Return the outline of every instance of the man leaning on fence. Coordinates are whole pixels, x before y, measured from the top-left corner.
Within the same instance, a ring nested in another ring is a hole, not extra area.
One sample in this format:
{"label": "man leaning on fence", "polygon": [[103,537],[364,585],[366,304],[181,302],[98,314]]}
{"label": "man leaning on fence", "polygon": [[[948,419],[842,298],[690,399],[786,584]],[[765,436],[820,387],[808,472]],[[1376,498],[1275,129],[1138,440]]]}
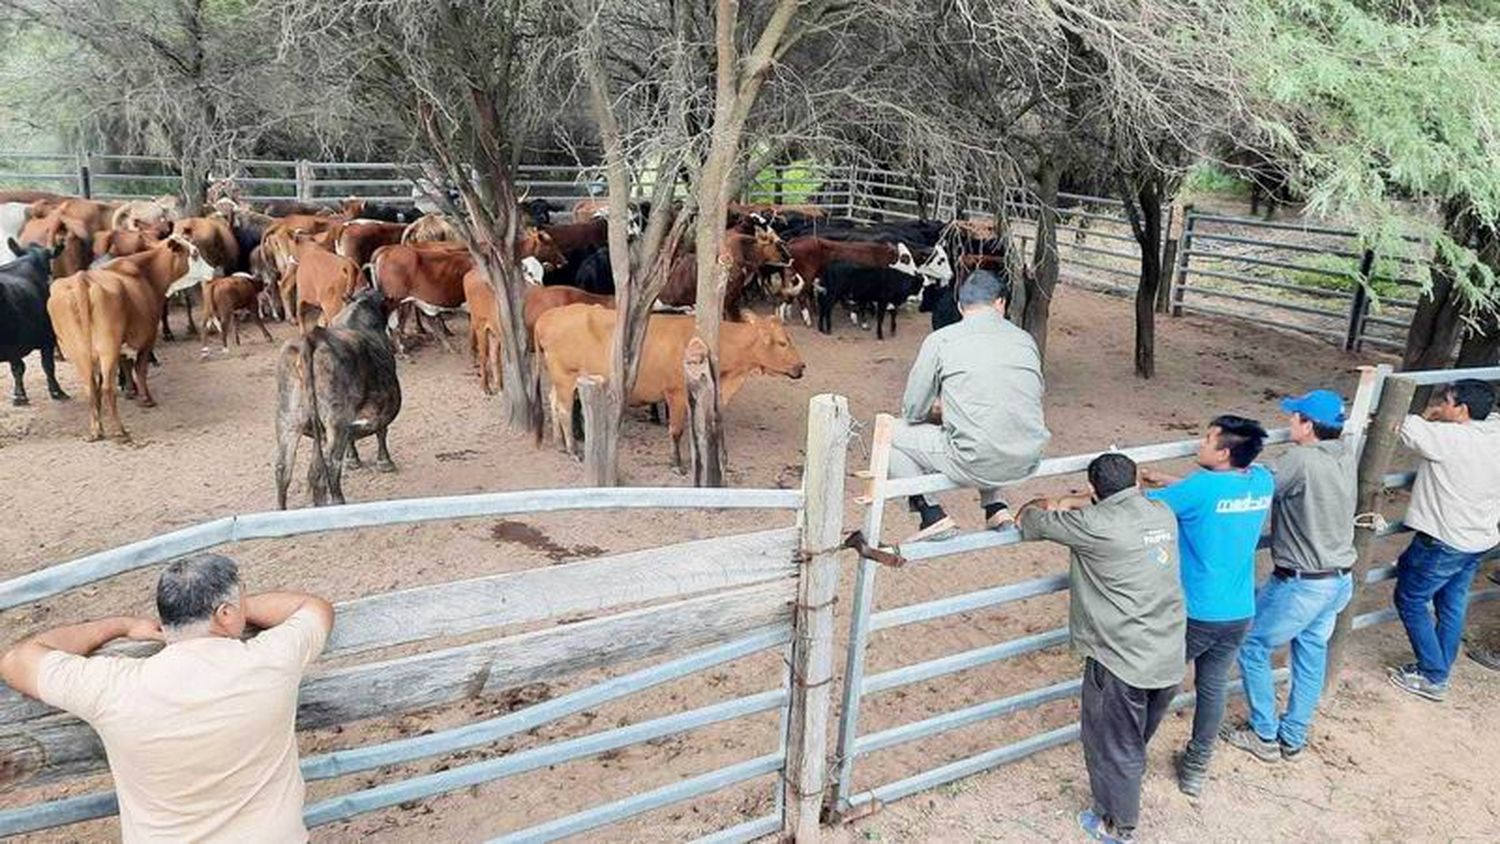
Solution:
{"label": "man leaning on fence", "polygon": [[[984,269],[971,274],[957,293],[962,320],[928,335],[908,376],[901,417],[892,434],[889,477],[904,478],[939,472],[960,485],[978,488],[988,527],[997,530],[1013,523],[999,487],[1034,472],[1050,434],[1044,424],[1042,402],[1044,387],[1040,356],[1031,335],[1004,318],[1010,291],[1008,281]],[[957,524],[930,496],[918,495],[909,497],[910,508],[920,516],[920,531],[904,541],[936,541],[957,534]]]}
{"label": "man leaning on fence", "polygon": [[1095,839],[1130,841],[1138,821],[1142,777],[1146,767],[1146,747],[1168,709],[1184,671],[1185,618],[1177,555],[1177,523],[1170,508],[1144,498],[1136,483],[1137,465],[1123,454],[1107,453],[1097,458],[1087,467],[1093,502],[1082,498],[1041,499],[1024,505],[1019,514],[1019,526],[1025,540],[1048,539],[1070,548],[1070,632],[1074,651],[1085,657],[1081,710],[1081,736],[1093,799],[1093,805],[1078,816],[1083,829]]}
{"label": "man leaning on fence", "polygon": [[1500,418],[1491,418],[1497,396],[1490,384],[1475,380],[1461,380],[1441,388],[1423,415],[1407,415],[1400,428],[1400,439],[1418,458],[1417,473],[1404,523],[1416,533],[1399,559],[1394,601],[1415,655],[1416,661],[1388,669],[1390,681],[1398,688],[1428,700],[1443,701],[1448,691],[1449,677],[1462,637],[1470,587],[1482,555],[1500,542]]}
{"label": "man leaning on fence", "polygon": [[[1328,645],[1337,617],[1353,596],[1351,572],[1357,554],[1353,546],[1358,457],[1341,437],[1346,417],[1341,396],[1329,390],[1315,390],[1300,397],[1283,400],[1293,446],[1269,465],[1276,483],[1271,513],[1271,553],[1274,571],[1257,592],[1254,621],[1240,650],[1239,664],[1249,712],[1248,725],[1222,731],[1223,740],[1267,762],[1297,759],[1307,744],[1309,727],[1322,693]],[[1285,714],[1278,718],[1271,654],[1290,643],[1291,684]]]}
{"label": "man leaning on fence", "polygon": [[[0,676],[16,690],[80,717],[98,733],[106,750],[119,801],[121,834],[125,842],[193,842],[304,841],[309,837],[302,820],[304,791],[294,730],[299,685],[304,670],[320,654],[333,623],[333,608],[319,597],[289,592],[244,595],[235,562],[219,555],[199,555],[172,563],[161,573],[155,597],[161,624],[146,618],[114,617],[53,629],[24,640],[0,657]],[[104,644],[120,638],[166,641],[165,648],[151,657],[90,656]],[[248,624],[263,630],[253,638],[241,641]]]}
{"label": "man leaning on fence", "polygon": [[1181,578],[1187,612],[1186,659],[1194,663],[1195,706],[1192,737],[1176,763],[1180,790],[1193,797],[1202,792],[1226,707],[1228,673],[1255,613],[1254,577],[1255,553],[1272,500],[1274,481],[1268,470],[1256,463],[1267,434],[1257,421],[1225,414],[1212,420],[1200,443],[1196,458],[1200,470],[1180,480],[1150,470],[1141,472],[1146,483],[1167,486],[1147,493],[1147,497],[1167,503],[1178,520]]}

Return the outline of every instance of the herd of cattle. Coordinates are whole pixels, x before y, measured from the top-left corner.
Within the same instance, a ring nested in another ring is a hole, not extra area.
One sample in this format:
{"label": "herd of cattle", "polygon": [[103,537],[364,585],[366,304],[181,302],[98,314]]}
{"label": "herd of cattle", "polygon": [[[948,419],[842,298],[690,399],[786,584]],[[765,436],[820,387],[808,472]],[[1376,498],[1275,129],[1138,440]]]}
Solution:
{"label": "herd of cattle", "polygon": [[[271,341],[265,319],[294,320],[303,330],[278,358],[277,499],[284,508],[296,443],[305,435],[315,442],[309,485],[316,503],[342,502],[341,468],[359,462],[354,440],[373,435],[379,442],[378,469],[391,470],[385,430],[401,408],[395,361],[427,316],[448,348],[446,316],[460,310],[469,313],[469,341],[486,393],[498,389],[500,331],[493,291],[452,223],[440,214],[415,215],[410,209],[349,200],[334,208],[279,201],[256,208],[223,198],[205,216],[183,216],[175,198],[113,203],[32,191],[0,191],[0,353],[12,366],[14,404],[26,404],[23,358],[38,350],[52,398],[67,398],[53,374],[56,350],[76,369],[90,412],[89,440],[103,438],[106,413],[119,437],[127,437],[116,403],[119,391],[152,407],[148,376],[157,339],[171,339],[170,303],[184,303],[188,332],[219,331],[224,350],[247,318]],[[754,372],[801,377],[804,365],[779,318],[758,318],[746,307],[756,300],[802,318],[829,333],[835,306],[845,303],[856,322],[894,331],[898,307],[919,294],[936,327],[957,318],[952,291],[973,268],[1003,265],[1004,245],[984,224],[918,222],[863,226],[832,220],[814,207],[731,206],[719,262],[729,270],[720,356],[721,395],[725,404]],[[607,243],[608,222],[597,202],[583,201],[567,212],[533,199],[520,207],[526,221],[513,250],[529,287],[523,308],[528,343],[550,380],[549,403],[560,447],[573,450],[573,385],[581,375],[609,373],[614,289]],[[686,405],[681,356],[693,333],[692,318],[663,312],[650,317],[633,404],[666,402],[677,467]],[[696,257],[689,252],[674,256],[657,309],[690,308],[696,300]],[[201,302],[195,326],[193,297]]]}

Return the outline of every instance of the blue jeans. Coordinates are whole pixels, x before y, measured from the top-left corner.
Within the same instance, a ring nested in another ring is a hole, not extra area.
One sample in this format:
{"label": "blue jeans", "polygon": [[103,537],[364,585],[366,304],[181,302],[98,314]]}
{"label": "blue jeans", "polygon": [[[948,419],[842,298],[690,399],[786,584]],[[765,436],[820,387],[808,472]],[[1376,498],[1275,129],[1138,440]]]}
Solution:
{"label": "blue jeans", "polygon": [[[1266,740],[1277,740],[1291,749],[1306,745],[1307,731],[1320,698],[1325,674],[1327,643],[1332,634],[1338,613],[1349,603],[1354,588],[1350,574],[1334,577],[1306,580],[1273,576],[1257,591],[1255,619],[1239,653],[1239,664],[1250,715],[1250,723],[1257,735]],[[1291,685],[1286,712],[1278,721],[1271,653],[1290,642]]]}
{"label": "blue jeans", "polygon": [[[1431,683],[1445,684],[1457,655],[1462,636],[1469,592],[1481,555],[1457,550],[1426,534],[1418,533],[1399,559],[1394,603],[1412,646],[1419,672]],[[1436,610],[1436,624],[1429,607]]]}

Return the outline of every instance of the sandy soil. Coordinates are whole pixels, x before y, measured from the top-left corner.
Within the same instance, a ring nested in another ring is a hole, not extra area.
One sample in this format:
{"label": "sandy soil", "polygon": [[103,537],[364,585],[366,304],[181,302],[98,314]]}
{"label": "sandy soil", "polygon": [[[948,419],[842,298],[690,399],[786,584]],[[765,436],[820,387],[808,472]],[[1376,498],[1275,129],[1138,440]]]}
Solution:
{"label": "sandy soil", "polygon": [[[153,377],[158,409],[123,408],[134,444],[85,444],[86,415],[81,403],[49,403],[33,363],[31,408],[0,407],[0,474],[10,495],[0,533],[2,578],[219,515],[272,507],[273,346],[254,340],[229,354],[200,359],[197,342],[169,344]],[[1166,788],[1164,753],[1181,738],[1181,724],[1169,723],[1155,749],[1145,824],[1171,839],[1241,838],[1251,829],[1326,838],[1455,837],[1494,826],[1485,802],[1443,797],[1493,776],[1499,741],[1472,727],[1500,684],[1466,665],[1454,700],[1442,708],[1394,698],[1378,666],[1398,656],[1403,644],[1387,628],[1362,640],[1349,680],[1318,727],[1314,759],[1286,775],[1226,757],[1213,791],[1195,808]],[[1274,421],[1277,396],[1320,384],[1352,390],[1358,358],[1300,337],[1199,318],[1164,320],[1159,330],[1159,378],[1146,386],[1130,375],[1131,315],[1126,301],[1068,288],[1057,293],[1049,352],[1047,411],[1054,455],[1188,437],[1217,412],[1241,412]],[[640,514],[553,514],[400,527],[234,547],[251,587],[303,587],[339,600],[376,592],[783,524],[787,517],[756,513]],[[315,831],[317,841],[477,840],[774,750],[776,715],[770,714],[372,814]],[[350,472],[344,482],[351,501],[463,492],[577,485],[582,473],[573,460],[502,429],[495,400],[483,396],[466,360],[431,345],[400,366],[406,404],[390,435],[399,473]],[[732,482],[736,486],[795,486],[800,478],[806,401],[817,392],[843,392],[860,420],[894,407],[927,321],[903,316],[899,337],[881,342],[840,322],[831,338],[794,326],[793,337],[810,366],[802,381],[753,380],[727,414]],[[1063,748],[1001,771],[894,805],[838,836],[913,840],[1065,838],[1085,786],[1076,748]],[[495,745],[312,786],[312,799],[774,687],[781,679],[781,656],[772,652],[665,686]],[[1045,652],[897,690],[867,700],[861,727],[867,732],[1075,675],[1077,664],[1061,652]],[[870,670],[882,670],[1056,626],[1063,619],[1061,595],[877,634],[870,649]],[[1057,547],[1035,546],[881,574],[879,604],[896,606],[1061,570],[1066,559]],[[1066,702],[879,753],[859,763],[858,786],[867,787],[1069,722],[1077,708]],[[659,840],[692,837],[772,810],[770,778],[587,836],[591,840]],[[304,753],[351,746],[472,721],[599,679],[592,675],[422,714],[303,736]],[[45,624],[149,608],[150,573],[138,573],[4,615],[0,641],[10,641]],[[620,452],[625,483],[682,484],[668,469],[666,430],[638,419],[627,427]],[[113,822],[96,822],[35,837],[47,841],[94,839],[114,833]],[[970,496],[954,496],[954,514],[972,527],[979,516]],[[1078,483],[1061,479],[1017,492],[1017,498]],[[908,528],[908,516],[893,510],[886,521],[893,533]],[[0,807],[38,798],[38,794],[0,794]],[[60,366],[64,388],[78,392],[70,367]],[[850,469],[868,459],[855,445]],[[298,482],[294,507],[308,503]]]}

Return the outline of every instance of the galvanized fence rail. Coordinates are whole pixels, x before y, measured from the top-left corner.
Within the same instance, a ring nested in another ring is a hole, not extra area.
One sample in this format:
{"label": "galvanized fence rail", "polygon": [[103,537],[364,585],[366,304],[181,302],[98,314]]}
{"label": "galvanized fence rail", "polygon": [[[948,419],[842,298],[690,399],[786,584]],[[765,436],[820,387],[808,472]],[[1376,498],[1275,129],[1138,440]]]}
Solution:
{"label": "galvanized fence rail", "polygon": [[[802,490],[657,488],[540,490],[380,502],[223,518],[85,557],[0,583],[0,608],[12,609],[200,550],[249,539],[506,514],[631,508],[772,510],[797,515],[786,527],[368,596],[342,604],[324,657],[346,656],[420,642],[424,649],[405,656],[315,670],[302,682],[298,729],[312,729],[431,708],[475,696],[664,655],[667,661],[630,671],[520,710],[434,732],[303,758],[302,774],[312,782],[473,749],[685,677],[766,651],[779,651],[787,665],[779,687],[422,774],[395,778],[310,804],[304,821],[315,826],[763,713],[780,712],[776,746],[764,754],[516,831],[496,840],[549,842],[767,776],[779,775],[769,815],[733,822],[704,841],[743,841],[774,832],[808,835],[827,773],[822,761],[828,706],[826,682],[832,666],[832,595],[838,576],[832,552],[842,512],[844,457],[851,424],[843,398],[818,395],[810,404],[806,471]],[[0,686],[0,786],[38,788],[104,771],[103,749],[86,725]],[[119,810],[114,793],[98,791],[0,811],[0,837],[108,816]],[[455,645],[444,641],[508,626],[553,621],[553,626]],[[142,656],[156,646],[135,643],[109,646],[113,652]],[[584,612],[588,620],[557,622]]]}
{"label": "galvanized fence rail", "polygon": [[[1063,645],[1069,640],[1066,623],[1038,633],[873,674],[866,674],[866,658],[872,634],[906,625],[926,622],[1068,590],[1066,575],[1052,575],[879,611],[875,610],[878,565],[871,559],[861,559],[855,583],[836,756],[840,764],[832,802],[837,813],[847,815],[1019,759],[1078,738],[1076,723],[1036,733],[992,750],[869,787],[857,787],[855,775],[860,762],[875,752],[1077,696],[1080,687],[1078,679],[1062,679],[1021,692],[870,733],[860,733],[861,705],[871,695]],[[881,544],[885,503],[912,495],[946,491],[959,487],[941,474],[897,480],[888,477],[892,417],[879,416],[874,430],[863,530],[868,545]],[[908,564],[923,564],[965,553],[1019,544],[1021,536],[1013,529],[965,534],[951,540],[916,544],[899,549]],[[1390,368],[1367,368],[1361,378],[1345,434],[1356,451],[1362,446],[1367,422]],[[1197,440],[1123,449],[1139,463],[1176,459],[1197,453]],[[1082,472],[1097,453],[1045,459],[1031,478],[1054,477]],[[1481,377],[1500,381],[1500,368],[1478,370],[1417,373],[1402,376],[1427,385],[1462,377]],[[1353,618],[1354,630],[1396,619],[1395,610],[1370,611]],[[1394,565],[1369,569],[1364,580],[1372,584],[1394,577]],[[1473,601],[1500,599],[1500,588],[1475,592]],[[1385,479],[1392,489],[1410,481],[1410,476],[1392,475]],[[1272,432],[1269,443],[1286,443],[1289,433],[1284,429]],[[1193,694],[1183,694],[1173,702],[1176,707],[1192,705]],[[1406,529],[1397,522],[1382,533],[1392,536]]]}
{"label": "galvanized fence rail", "polygon": [[1407,254],[1380,257],[1363,245],[1360,233],[1349,229],[1202,213],[1189,206],[1186,210],[1171,293],[1171,314],[1201,313],[1305,332],[1340,344],[1345,350],[1358,351],[1366,344],[1383,349],[1401,350],[1423,282],[1418,273],[1427,260],[1424,246],[1417,238],[1407,238]]}

